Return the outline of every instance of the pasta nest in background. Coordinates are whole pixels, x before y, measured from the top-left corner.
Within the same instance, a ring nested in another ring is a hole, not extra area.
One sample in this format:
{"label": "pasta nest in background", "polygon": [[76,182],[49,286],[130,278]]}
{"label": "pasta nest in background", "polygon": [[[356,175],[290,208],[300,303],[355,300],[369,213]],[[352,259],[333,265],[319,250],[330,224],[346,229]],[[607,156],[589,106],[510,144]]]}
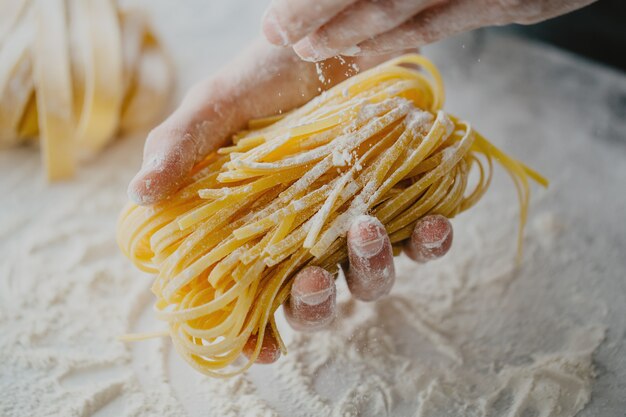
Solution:
{"label": "pasta nest in background", "polygon": [[91,156],[99,151],[119,133],[149,127],[163,111],[168,101],[173,83],[171,66],[145,16],[137,11],[122,11],[114,0],[0,0],[0,147],[14,146],[39,137],[43,162],[47,178],[52,181],[74,176],[77,158]]}

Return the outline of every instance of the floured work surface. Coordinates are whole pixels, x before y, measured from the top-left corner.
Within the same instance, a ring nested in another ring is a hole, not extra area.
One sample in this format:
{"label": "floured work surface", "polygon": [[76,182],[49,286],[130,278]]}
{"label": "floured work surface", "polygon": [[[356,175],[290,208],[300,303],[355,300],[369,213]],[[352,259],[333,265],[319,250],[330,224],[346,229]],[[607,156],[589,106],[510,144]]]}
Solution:
{"label": "floured work surface", "polygon": [[[503,148],[545,173],[552,183],[548,191],[538,190],[532,205],[525,243],[526,254],[521,269],[514,269],[516,207],[509,204],[514,196],[505,175],[496,175],[493,187],[476,209],[454,220],[455,243],[446,258],[422,267],[400,259],[397,284],[389,297],[372,304],[350,301],[344,284],[339,285],[340,316],[330,331],[289,336],[290,353],[275,365],[256,368],[227,382],[196,375],[173,352],[166,338],[124,346],[115,335],[158,327],[151,317],[150,277],[140,277],[118,252],[112,237],[116,215],[125,198],[124,189],[140,156],[141,138],[120,142],[86,170],[80,181],[44,187],[38,175],[38,155],[30,149],[19,149],[0,154],[2,204],[0,208],[0,393],[0,414],[9,416],[66,415],[130,416],[135,415],[273,415],[288,416],[321,415],[475,415],[572,416],[588,402],[581,416],[614,416],[625,409],[626,355],[624,344],[626,305],[624,246],[626,199],[621,191],[626,177],[625,110],[626,78],[569,56],[490,33],[460,37],[425,51],[444,70],[450,111],[466,116]],[[176,50],[179,68],[190,67],[199,49],[210,50],[210,33],[176,39],[177,26],[194,24],[192,8],[167,21],[172,12],[165,3],[155,7],[157,22],[169,42],[186,42],[190,50]],[[241,10],[224,5],[223,14],[241,17]],[[183,87],[199,74],[183,73]]]}

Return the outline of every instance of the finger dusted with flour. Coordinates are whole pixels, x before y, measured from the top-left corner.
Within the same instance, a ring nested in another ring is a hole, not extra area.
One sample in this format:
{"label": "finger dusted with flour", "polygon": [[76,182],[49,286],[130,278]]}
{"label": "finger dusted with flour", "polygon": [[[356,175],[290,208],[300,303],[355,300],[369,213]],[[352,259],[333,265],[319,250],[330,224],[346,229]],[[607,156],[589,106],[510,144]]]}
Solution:
{"label": "finger dusted with flour", "polygon": [[327,271],[319,267],[312,266],[305,268],[296,275],[292,286],[289,300],[284,305],[286,318],[292,327],[297,330],[316,330],[324,327],[330,323],[334,318],[336,314],[336,289],[333,276]]}
{"label": "finger dusted with flour", "polygon": [[[258,364],[270,364],[275,362],[280,358],[281,354],[280,346],[273,331],[269,325],[266,328],[264,337],[262,341],[259,353],[255,361]],[[255,334],[250,337],[243,348],[243,354],[248,358],[252,357],[258,342],[258,335]]]}
{"label": "finger dusted with flour", "polygon": [[356,298],[366,301],[374,300],[389,292],[395,281],[395,270],[391,243],[382,223],[375,217],[363,215],[354,220],[348,232],[348,252],[350,265],[346,276],[348,285],[351,292]]}
{"label": "finger dusted with flour", "polygon": [[448,252],[451,246],[453,238],[453,231],[451,223],[446,217],[439,215],[428,215],[418,221],[409,240],[404,247],[405,253],[412,259],[418,262],[423,263],[442,257]]}

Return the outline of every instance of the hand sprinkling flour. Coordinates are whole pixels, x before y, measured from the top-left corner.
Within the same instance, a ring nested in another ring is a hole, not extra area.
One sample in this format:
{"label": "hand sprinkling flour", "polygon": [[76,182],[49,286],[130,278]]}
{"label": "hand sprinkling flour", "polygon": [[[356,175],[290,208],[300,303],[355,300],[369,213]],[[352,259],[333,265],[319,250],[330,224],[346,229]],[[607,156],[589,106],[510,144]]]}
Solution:
{"label": "hand sprinkling flour", "polygon": [[270,43],[282,46],[291,46],[302,59],[309,61],[320,61],[337,55],[354,56],[396,53],[408,48],[417,48],[458,33],[486,26],[515,23],[531,24],[557,16],[590,4],[595,0],[400,0],[328,0],[312,2],[305,0],[273,0],[263,19],[263,32]]}

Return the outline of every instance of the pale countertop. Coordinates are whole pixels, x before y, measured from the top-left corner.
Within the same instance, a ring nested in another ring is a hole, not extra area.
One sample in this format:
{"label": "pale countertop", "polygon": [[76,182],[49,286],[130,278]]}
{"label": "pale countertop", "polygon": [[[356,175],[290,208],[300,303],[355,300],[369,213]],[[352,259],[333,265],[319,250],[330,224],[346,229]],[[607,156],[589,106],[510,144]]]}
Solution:
{"label": "pale countertop", "polygon": [[[462,116],[497,144],[546,175],[552,181],[548,191],[535,187],[527,237],[528,250],[522,273],[511,280],[507,294],[512,302],[495,315],[514,315],[509,327],[493,332],[511,344],[530,345],[544,338],[556,346],[572,326],[598,325],[606,328],[606,337],[593,356],[596,373],[591,400],[580,416],[623,416],[626,405],[626,75],[556,49],[490,29],[462,35],[430,47],[424,51],[441,69],[446,85],[448,111]],[[151,357],[138,346],[127,347],[114,340],[115,335],[155,324],[150,318],[148,280],[140,276],[118,252],[113,239],[115,219],[125,199],[125,185],[140,162],[142,137],[115,142],[101,157],[84,168],[75,182],[46,186],[42,181],[37,152],[29,148],[0,152],[0,414],[10,416],[57,415],[70,409],[69,415],[211,415],[211,393],[199,383],[196,391],[181,388],[198,379],[165,345],[148,342]],[[178,98],[193,82],[215,71],[256,36],[265,1],[128,1],[149,8],[159,32],[166,42],[178,70]],[[484,230],[485,262],[501,262],[488,244],[502,234],[511,234],[511,249],[515,240],[512,226],[502,233],[489,231],[500,227],[499,219],[515,219],[516,202],[503,171],[498,171],[494,187],[482,203],[455,223],[455,237],[459,235],[448,262],[427,270],[435,273],[461,267],[462,254],[478,250],[465,235]],[[297,401],[269,394],[268,402],[285,402],[277,410],[295,409],[291,415],[307,415],[307,410],[297,410]],[[249,383],[263,386],[263,377],[272,380],[271,369],[251,373]],[[65,308],[93,322],[82,325],[79,318],[63,320]],[[276,387],[276,392],[299,396],[301,391]],[[542,233],[546,223],[557,232],[547,237]],[[68,373],[68,363],[85,370]],[[72,218],[90,218],[89,222],[71,223]],[[46,303],[32,303],[33,293]],[[568,326],[552,319],[566,317]],[[151,390],[156,379],[160,390]],[[398,411],[391,415],[414,415]],[[160,358],[158,364],[145,358]]]}

